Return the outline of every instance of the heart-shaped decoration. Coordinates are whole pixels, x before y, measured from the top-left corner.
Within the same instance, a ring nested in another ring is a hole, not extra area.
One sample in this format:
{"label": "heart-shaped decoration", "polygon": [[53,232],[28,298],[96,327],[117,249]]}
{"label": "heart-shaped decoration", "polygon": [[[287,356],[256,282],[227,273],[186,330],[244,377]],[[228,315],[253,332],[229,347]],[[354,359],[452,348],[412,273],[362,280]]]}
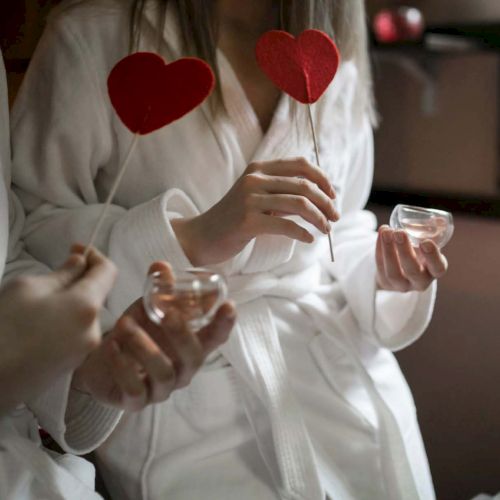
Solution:
{"label": "heart-shaped decoration", "polygon": [[288,32],[275,30],[266,33],[258,40],[256,48],[256,56],[258,64],[263,71],[277,87],[300,102],[305,103],[315,103],[326,90],[336,74],[340,61],[340,57],[337,47],[331,38],[323,32],[318,30],[307,30],[303,32],[296,38]]}
{"label": "heart-shaped decoration", "polygon": [[215,78],[213,72],[207,63],[197,58],[183,58],[167,64],[163,58],[156,54],[148,52],[139,52],[126,57],[117,63],[111,72],[108,79],[108,90],[112,105],[123,123],[134,133],[144,135],[152,132],[182,117],[202,103],[210,94],[215,84]]}

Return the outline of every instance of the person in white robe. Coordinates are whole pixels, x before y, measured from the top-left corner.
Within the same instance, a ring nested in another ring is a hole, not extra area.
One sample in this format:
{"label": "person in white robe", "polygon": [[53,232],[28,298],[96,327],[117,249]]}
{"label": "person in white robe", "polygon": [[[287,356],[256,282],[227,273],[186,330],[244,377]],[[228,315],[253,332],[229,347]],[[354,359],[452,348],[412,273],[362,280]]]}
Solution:
{"label": "person in white robe", "polygon": [[[166,322],[161,326],[154,327],[143,320],[144,312],[139,301],[119,321],[103,342],[97,314],[112,286],[116,275],[115,266],[93,248],[84,260],[82,247],[73,247],[71,256],[60,270],[52,273],[29,257],[15,237],[23,222],[23,210],[10,189],[10,155],[7,92],[3,59],[0,55],[0,278],[3,273],[9,238],[9,197],[14,230],[11,247],[20,255],[15,266],[41,274],[11,280],[0,289],[0,498],[7,500],[54,499],[87,500],[101,498],[94,490],[94,466],[73,454],[89,453],[105,440],[120,418],[122,409],[136,409],[157,401],[163,401],[180,385],[184,386],[191,378],[208,353],[201,350],[202,344],[185,330],[185,325]],[[224,304],[205,331],[205,342],[215,346],[226,340],[235,317],[231,304]],[[43,447],[39,431],[39,423],[50,432],[67,453],[61,454]],[[170,346],[170,358],[164,354],[161,336],[183,340],[183,353],[174,367],[178,345]],[[169,266],[164,263],[155,263],[150,271],[165,273],[165,279],[171,279]],[[71,380],[80,392],[72,396],[70,386]],[[71,373],[78,364],[77,377]],[[156,334],[156,344],[152,339],[153,329]],[[68,399],[73,401],[67,412]]]}
{"label": "person in white robe", "polygon": [[[121,273],[107,303],[109,315],[117,318],[142,291],[143,277],[151,261],[169,259],[174,269],[200,264],[212,265],[228,278],[230,297],[237,302],[238,318],[236,332],[207,362],[190,386],[174,393],[168,401],[122,417],[118,426],[97,452],[101,471],[113,499],[227,500],[330,499],[410,500],[435,498],[412,395],[392,352],[410,345],[425,331],[432,314],[437,278],[446,272],[445,258],[427,241],[419,264],[406,235],[383,226],[377,239],[375,216],[364,210],[373,177],[373,137],[368,113],[355,111],[363,78],[356,60],[345,56],[333,84],[313,109],[324,173],[315,168],[312,137],[296,123],[289,98],[282,96],[265,134],[231,58],[219,48],[217,60],[226,113],[214,113],[209,102],[164,129],[140,139],[96,245],[118,265]],[[64,3],[49,23],[15,105],[13,118],[14,182],[28,214],[24,237],[29,253],[52,269],[59,265],[70,240],[87,241],[107,194],[133,138],[115,114],[108,99],[106,81],[113,66],[129,52],[131,0],[94,0]],[[241,235],[241,224],[231,219],[244,198],[241,186],[273,178],[278,170],[288,186],[307,185],[309,199],[289,218],[273,217],[273,210],[262,210],[258,216],[276,229]],[[158,51],[170,62],[184,55],[178,14],[170,1],[159,47],[157,2],[146,2],[138,50]],[[333,227],[335,263],[329,262],[326,216],[336,221]],[[193,220],[206,233],[200,244],[190,244],[189,231]],[[233,2],[242,17],[256,2]],[[331,209],[331,193],[325,182],[336,189],[336,210]],[[347,0],[345,5],[355,5],[362,17],[363,2]],[[300,173],[310,184],[297,180]],[[50,236],[58,234],[58,245]]]}

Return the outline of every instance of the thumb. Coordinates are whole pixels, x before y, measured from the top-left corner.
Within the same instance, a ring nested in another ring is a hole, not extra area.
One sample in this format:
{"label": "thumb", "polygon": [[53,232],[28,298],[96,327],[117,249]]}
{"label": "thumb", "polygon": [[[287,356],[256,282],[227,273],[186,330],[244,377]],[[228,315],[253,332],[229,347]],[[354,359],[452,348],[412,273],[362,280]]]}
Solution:
{"label": "thumb", "polygon": [[229,335],[234,326],[236,319],[236,310],[234,304],[231,302],[225,302],[216,313],[214,318],[211,323],[202,329],[197,334],[198,338],[202,345],[206,356],[228,340]]}

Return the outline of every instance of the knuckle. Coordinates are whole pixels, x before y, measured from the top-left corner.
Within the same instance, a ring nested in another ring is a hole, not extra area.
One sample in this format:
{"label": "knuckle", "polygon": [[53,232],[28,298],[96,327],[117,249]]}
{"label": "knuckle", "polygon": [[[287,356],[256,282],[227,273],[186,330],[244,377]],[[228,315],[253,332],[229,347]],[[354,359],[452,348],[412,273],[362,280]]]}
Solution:
{"label": "knuckle", "polygon": [[174,380],[176,376],[175,370],[172,363],[170,361],[166,362],[165,362],[162,368],[159,372],[157,377],[158,381],[162,384],[167,384]]}
{"label": "knuckle", "polygon": [[310,206],[310,203],[308,199],[304,197],[301,196],[296,198],[296,203],[299,209],[307,210]]}
{"label": "knuckle", "polygon": [[262,179],[261,175],[256,172],[252,172],[254,173],[249,173],[244,176],[242,180],[243,188],[248,191],[254,190],[260,183]]}
{"label": "knuckle", "polygon": [[443,267],[437,270],[435,274],[436,277],[439,278],[443,277],[446,273],[447,271],[445,267],[443,265]]}
{"label": "knuckle", "polygon": [[32,290],[35,284],[35,278],[30,276],[20,276],[10,281],[5,287],[7,289],[14,293],[18,292],[19,293]]}
{"label": "knuckle", "polygon": [[77,309],[76,314],[78,320],[85,324],[92,324],[96,320],[99,313],[99,307],[93,303],[89,301],[83,301],[77,305]]}
{"label": "knuckle", "polygon": [[253,162],[249,164],[246,169],[246,173],[249,174],[254,173],[260,171],[261,167],[261,164],[258,162]]}
{"label": "knuckle", "polygon": [[306,168],[310,166],[309,162],[307,160],[304,156],[299,156],[301,157],[298,157],[296,161],[297,161],[298,165],[304,168]]}
{"label": "knuckle", "polygon": [[297,183],[301,191],[308,192],[312,191],[311,186],[311,182],[308,180],[304,178],[298,178],[297,181]]}

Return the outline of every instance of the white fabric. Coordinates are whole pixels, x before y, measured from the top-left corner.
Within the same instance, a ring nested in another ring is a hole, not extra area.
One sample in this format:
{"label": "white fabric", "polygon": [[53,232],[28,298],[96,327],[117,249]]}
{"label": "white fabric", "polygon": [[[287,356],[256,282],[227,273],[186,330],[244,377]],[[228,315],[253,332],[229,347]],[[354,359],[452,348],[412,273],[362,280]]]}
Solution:
{"label": "white fabric", "polygon": [[7,418],[0,419],[0,498],[7,500],[96,500],[101,498],[94,490],[95,471],[93,465],[82,459],[69,454],[61,455],[45,450],[40,441],[36,420],[30,412],[23,408],[13,413]]}
{"label": "white fabric", "polygon": [[[38,431],[39,422],[67,452],[82,454],[91,451],[103,442],[119,420],[120,412],[102,406],[87,397],[71,393],[69,387],[71,379],[70,374],[54,382],[52,386],[29,403],[31,410],[23,405],[7,416],[0,417],[0,498],[7,500],[44,500],[73,499],[89,500],[101,498],[94,490],[94,466],[85,460],[69,454],[52,454],[42,447]],[[11,251],[19,258],[12,268],[39,273],[47,271],[45,267],[33,261],[23,250],[18,238],[24,223],[24,213],[16,197],[9,194],[10,180],[10,150],[7,91],[2,57],[0,52],[0,278],[4,267],[9,237],[8,196],[11,204]],[[68,396],[72,398],[71,411],[66,413]]]}
{"label": "white fabric", "polygon": [[[362,209],[370,191],[373,162],[373,137],[367,118],[352,116],[353,101],[358,80],[354,64],[344,61],[333,85],[314,109],[323,165],[337,190],[342,221],[334,226],[335,264],[329,263],[328,240],[309,226],[317,240],[310,246],[281,237],[258,237],[230,261],[217,266],[229,279],[231,294],[238,304],[239,324],[222,350],[226,363],[207,366],[188,387],[175,393],[167,402],[124,417],[98,454],[111,495],[118,499],[207,499],[269,500],[279,498],[322,500],[326,492],[332,499],[434,499],[432,483],[409,389],[390,350],[401,349],[421,336],[431,316],[436,286],[423,293],[396,294],[375,292],[375,217]],[[28,213],[25,237],[29,252],[51,267],[60,263],[71,240],[86,241],[132,137],[112,111],[106,93],[106,79],[112,67],[128,50],[129,3],[116,0],[91,0],[64,6],[48,26],[16,104],[13,127],[15,182]],[[121,274],[107,306],[115,317],[142,293],[143,276],[152,260],[167,259],[177,268],[190,265],[169,223],[175,217],[192,217],[210,208],[229,190],[249,162],[297,156],[315,160],[310,132],[292,123],[289,99],[282,97],[268,132],[264,135],[228,61],[219,53],[222,87],[229,116],[221,114],[214,118],[207,103],[174,124],[140,140],[107,221],[98,238],[98,245],[117,263]],[[169,61],[181,55],[175,18],[170,11],[161,52]],[[154,14],[149,10],[143,23],[142,50],[156,50]]]}

